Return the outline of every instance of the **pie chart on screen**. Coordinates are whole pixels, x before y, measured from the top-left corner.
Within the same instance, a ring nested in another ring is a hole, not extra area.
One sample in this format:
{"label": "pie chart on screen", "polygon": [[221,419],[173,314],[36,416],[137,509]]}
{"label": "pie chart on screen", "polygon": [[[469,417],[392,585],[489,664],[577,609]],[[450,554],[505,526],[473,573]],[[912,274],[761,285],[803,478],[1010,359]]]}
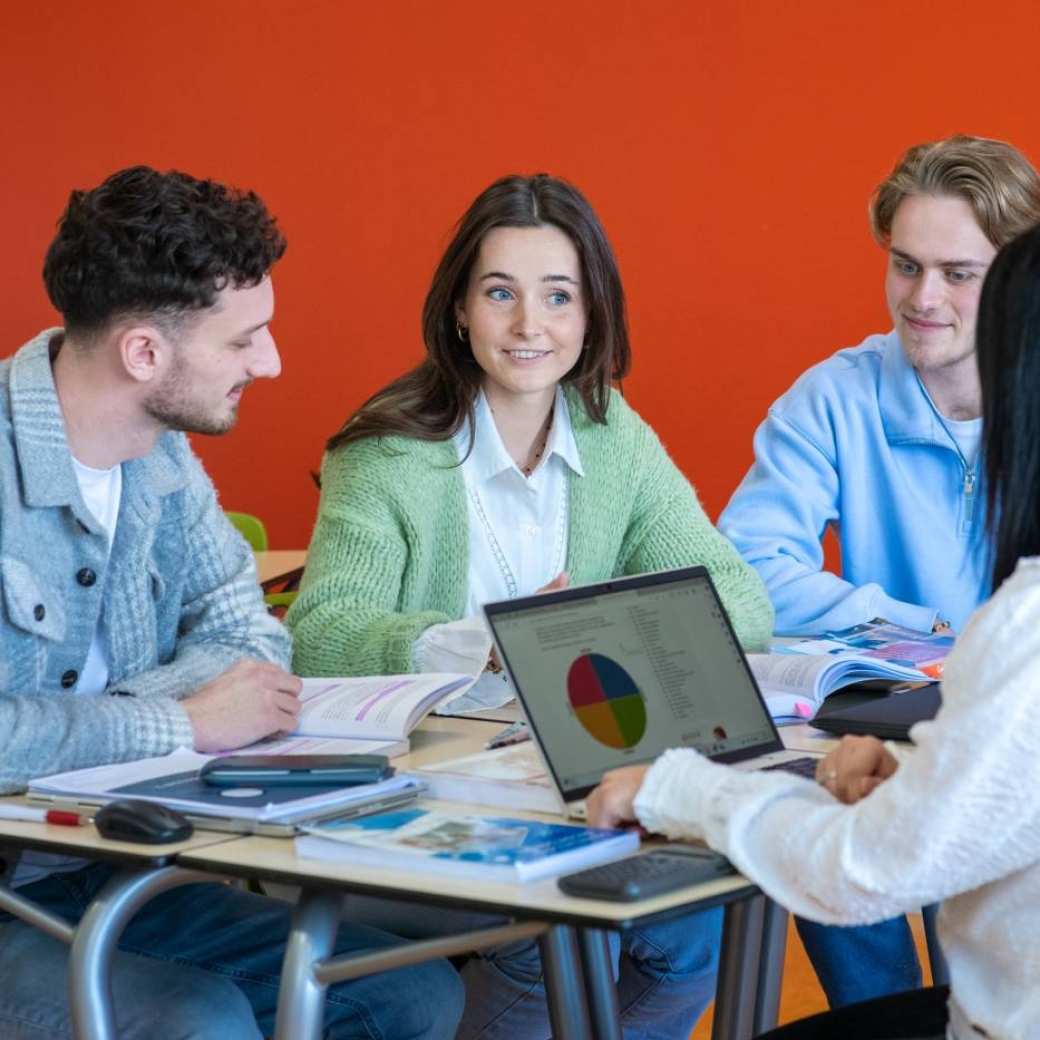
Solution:
{"label": "pie chart on screen", "polygon": [[629,673],[613,659],[598,653],[588,653],[577,658],[569,668],[567,676],[568,699],[580,724],[594,740],[609,747],[623,749],[632,747],[639,742],[646,730],[646,710],[643,695]]}

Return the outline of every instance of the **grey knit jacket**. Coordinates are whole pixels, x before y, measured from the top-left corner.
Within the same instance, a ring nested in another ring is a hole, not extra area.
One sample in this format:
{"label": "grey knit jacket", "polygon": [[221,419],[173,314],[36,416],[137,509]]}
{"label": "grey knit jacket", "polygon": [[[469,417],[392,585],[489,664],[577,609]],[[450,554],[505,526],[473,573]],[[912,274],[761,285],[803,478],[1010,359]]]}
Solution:
{"label": "grey knit jacket", "polygon": [[[59,771],[162,754],[192,741],[188,717],[177,701],[245,656],[287,665],[291,646],[284,628],[264,609],[251,550],[223,516],[213,487],[182,433],[165,433],[147,456],[123,464],[123,493],[110,556],[105,535],[80,497],[51,370],[49,345],[59,330],[45,331],[0,365],[0,794],[22,790],[30,778]],[[99,620],[103,617],[110,677],[108,690],[96,697],[72,693]]]}

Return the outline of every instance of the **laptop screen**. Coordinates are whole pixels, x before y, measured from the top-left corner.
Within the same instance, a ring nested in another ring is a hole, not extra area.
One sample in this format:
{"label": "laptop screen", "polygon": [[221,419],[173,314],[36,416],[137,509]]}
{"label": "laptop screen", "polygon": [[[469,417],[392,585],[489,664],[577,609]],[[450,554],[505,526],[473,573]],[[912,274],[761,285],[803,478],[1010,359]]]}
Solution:
{"label": "laptop screen", "polygon": [[604,772],[620,766],[649,762],[669,747],[693,747],[717,760],[732,761],[779,749],[781,743],[707,572],[699,567],[632,578],[488,605],[485,609],[500,651],[564,799],[580,798],[599,782]]}

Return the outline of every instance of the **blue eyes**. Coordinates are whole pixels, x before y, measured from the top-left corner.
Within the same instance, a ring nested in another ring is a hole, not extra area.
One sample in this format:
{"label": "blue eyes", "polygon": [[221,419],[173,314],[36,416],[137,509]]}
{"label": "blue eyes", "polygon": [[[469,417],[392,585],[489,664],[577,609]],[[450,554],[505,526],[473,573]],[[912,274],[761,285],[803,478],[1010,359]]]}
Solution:
{"label": "blue eyes", "polygon": [[[950,282],[956,284],[963,284],[973,280],[976,276],[975,272],[963,269],[950,268],[944,270],[944,276]],[[919,275],[922,269],[919,265],[909,261],[894,259],[893,266],[898,273],[905,277],[915,277]]]}
{"label": "blue eyes", "polygon": [[[552,307],[560,307],[572,302],[572,295],[562,290],[553,290],[546,298],[548,304]],[[514,298],[512,291],[503,287],[494,287],[487,291],[487,297],[496,302],[508,302]]]}

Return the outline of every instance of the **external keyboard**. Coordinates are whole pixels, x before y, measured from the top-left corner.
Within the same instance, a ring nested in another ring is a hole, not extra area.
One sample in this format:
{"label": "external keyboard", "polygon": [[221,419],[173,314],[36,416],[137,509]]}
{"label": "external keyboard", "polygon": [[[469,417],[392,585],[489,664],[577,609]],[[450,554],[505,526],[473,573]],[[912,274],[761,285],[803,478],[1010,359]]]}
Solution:
{"label": "external keyboard", "polygon": [[662,894],[735,872],[729,861],[724,857],[710,850],[690,847],[675,851],[663,849],[653,850],[558,878],[558,887],[569,895],[614,901],[628,902]]}

